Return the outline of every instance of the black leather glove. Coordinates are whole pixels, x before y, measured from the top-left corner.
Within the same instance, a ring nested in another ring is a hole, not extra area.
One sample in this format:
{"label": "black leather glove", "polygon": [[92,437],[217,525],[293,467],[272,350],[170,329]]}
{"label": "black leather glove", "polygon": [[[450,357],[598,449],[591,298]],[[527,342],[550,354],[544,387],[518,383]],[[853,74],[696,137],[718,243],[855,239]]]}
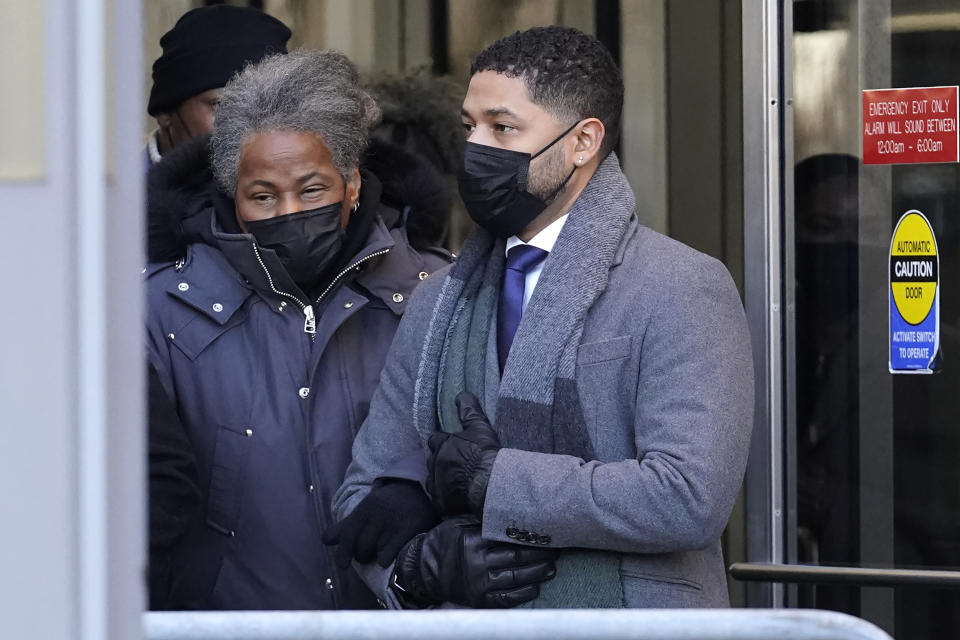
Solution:
{"label": "black leather glove", "polygon": [[383,567],[389,566],[404,545],[417,534],[430,530],[439,520],[428,497],[419,484],[410,480],[390,479],[377,482],[369,493],[345,519],[329,528],[322,534],[322,542],[327,545],[336,545],[335,562],[342,568],[349,568],[352,558],[365,565],[375,560]]}
{"label": "black leather glove", "polygon": [[457,395],[456,402],[463,431],[456,433],[435,433],[428,440],[429,450],[427,488],[438,512],[445,515],[473,514],[482,516],[487,487],[497,453],[501,447],[497,436],[484,413],[477,398],[472,393],[464,392]]}
{"label": "black leather glove", "polygon": [[428,532],[417,536],[406,545],[397,557],[393,582],[394,591],[405,605],[422,607],[448,602],[474,608],[509,608],[534,600],[539,594],[539,584],[554,577],[557,551],[549,549],[482,540],[480,523],[471,515],[445,520]]}

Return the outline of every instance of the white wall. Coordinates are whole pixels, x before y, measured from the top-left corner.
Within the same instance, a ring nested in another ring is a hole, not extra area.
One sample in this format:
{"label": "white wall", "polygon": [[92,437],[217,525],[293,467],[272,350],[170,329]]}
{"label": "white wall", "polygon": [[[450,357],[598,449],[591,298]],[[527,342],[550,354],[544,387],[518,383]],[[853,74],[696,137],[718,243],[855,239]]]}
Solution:
{"label": "white wall", "polygon": [[[4,95],[3,117],[19,124],[27,135],[0,140],[4,159],[23,169],[0,172],[0,211],[4,241],[0,257],[4,299],[0,322],[0,541],[0,636],[7,638],[77,639],[138,638],[144,595],[143,565],[144,515],[142,384],[141,239],[142,163],[139,154],[142,73],[140,4],[116,0],[7,2],[0,6],[0,22],[8,32],[39,23],[32,47],[0,62],[0,82]],[[9,100],[14,95],[35,96],[29,100]]]}

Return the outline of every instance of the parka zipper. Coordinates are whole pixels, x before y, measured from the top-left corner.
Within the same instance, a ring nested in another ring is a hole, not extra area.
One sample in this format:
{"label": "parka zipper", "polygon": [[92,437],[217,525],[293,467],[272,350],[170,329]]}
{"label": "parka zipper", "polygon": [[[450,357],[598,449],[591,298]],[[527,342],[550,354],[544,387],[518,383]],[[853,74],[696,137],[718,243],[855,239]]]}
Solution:
{"label": "parka zipper", "polygon": [[[251,243],[255,256],[266,276],[271,290],[276,294],[290,299],[298,304],[305,316],[304,332],[314,337],[316,331],[316,319],[313,305],[305,303],[294,295],[278,290],[275,286],[273,279],[260,254],[256,243]],[[363,263],[379,256],[389,253],[390,248],[385,248],[362,258],[351,264],[339,273],[317,299],[315,304],[319,304],[328,293],[332,290],[339,280]]]}
{"label": "parka zipper", "polygon": [[316,331],[316,321],[313,306],[305,303],[295,296],[286,292],[281,291],[276,288],[273,279],[260,254],[256,243],[251,243],[256,259],[267,277],[268,283],[272,291],[276,294],[290,299],[297,303],[305,316],[304,327],[304,332],[313,336]]}
{"label": "parka zipper", "polygon": [[385,248],[362,258],[347,267],[339,273],[317,299],[316,304],[320,303],[326,295],[330,292],[340,279],[363,263],[376,257],[389,253],[390,248]]}

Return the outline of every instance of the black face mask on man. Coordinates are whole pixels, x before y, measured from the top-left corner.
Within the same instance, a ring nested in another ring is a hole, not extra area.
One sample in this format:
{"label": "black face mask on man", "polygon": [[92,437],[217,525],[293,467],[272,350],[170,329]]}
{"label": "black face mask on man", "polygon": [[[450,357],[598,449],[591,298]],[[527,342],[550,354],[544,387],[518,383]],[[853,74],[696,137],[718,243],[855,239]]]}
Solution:
{"label": "black face mask on man", "polygon": [[538,216],[567,184],[577,167],[573,168],[564,180],[543,200],[527,191],[530,162],[545,152],[570,132],[579,122],[572,125],[534,155],[467,142],[464,151],[463,161],[458,177],[459,192],[470,216],[476,223],[498,237],[507,238],[518,234]]}
{"label": "black face mask on man", "polygon": [[255,238],[259,246],[274,251],[292,279],[303,288],[315,285],[335,261],[343,244],[345,233],[341,225],[342,201],[314,209],[246,223],[247,229]]}

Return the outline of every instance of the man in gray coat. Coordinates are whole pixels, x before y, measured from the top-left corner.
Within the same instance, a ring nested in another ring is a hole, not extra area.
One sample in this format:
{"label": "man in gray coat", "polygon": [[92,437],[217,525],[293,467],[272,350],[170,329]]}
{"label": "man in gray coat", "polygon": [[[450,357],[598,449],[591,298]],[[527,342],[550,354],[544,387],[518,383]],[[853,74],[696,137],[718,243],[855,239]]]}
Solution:
{"label": "man in gray coat", "polygon": [[380,486],[400,460],[421,460],[421,481],[443,521],[411,539],[394,559],[355,564],[369,585],[388,606],[559,607],[716,607],[729,605],[720,540],[742,480],[752,424],[753,376],[746,321],[735,286],[721,263],[638,224],[633,194],[612,151],[619,134],[624,83],[615,64],[597,39],[566,27],[545,27],[517,33],[492,44],[475,59],[461,114],[467,138],[459,184],[468,212],[478,224],[454,266],[431,276],[409,302],[364,425],[353,444],[353,460],[334,502],[335,516],[368,547],[383,531],[368,531],[365,523]]}

